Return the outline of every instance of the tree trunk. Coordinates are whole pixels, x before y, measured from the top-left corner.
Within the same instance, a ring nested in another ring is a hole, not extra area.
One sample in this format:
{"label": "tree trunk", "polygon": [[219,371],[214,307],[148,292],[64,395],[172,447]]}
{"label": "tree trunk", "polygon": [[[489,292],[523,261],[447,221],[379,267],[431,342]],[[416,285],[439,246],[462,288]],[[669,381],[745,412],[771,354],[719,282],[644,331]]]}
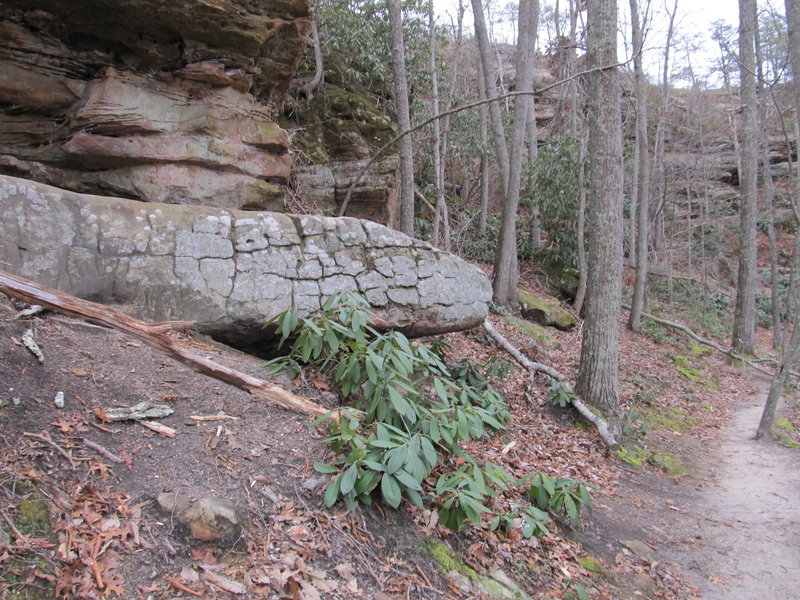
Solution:
{"label": "tree trunk", "polygon": [[[449,249],[449,240],[445,237],[444,244],[440,245],[440,227],[443,220],[447,218],[447,211],[444,194],[444,175],[442,163],[441,148],[442,141],[441,134],[441,124],[439,119],[435,119],[432,124],[433,130],[433,164],[435,183],[436,208],[434,217],[433,232],[433,245]],[[434,4],[433,0],[429,0],[428,6],[429,38],[429,57],[431,81],[431,112],[433,117],[439,114],[439,102],[438,67],[436,57],[436,38]]]}
{"label": "tree trunk", "polygon": [[757,272],[756,255],[756,231],[757,211],[756,206],[758,146],[757,141],[758,118],[757,113],[754,37],[756,18],[756,0],[739,0],[740,23],[739,27],[740,85],[740,100],[743,106],[742,119],[740,189],[740,250],[736,301],[734,315],[732,346],[735,350],[744,354],[754,354],[755,334],[755,293]]}
{"label": "tree trunk", "polygon": [[[756,435],[758,439],[771,433],[778,402],[790,373],[791,368],[800,358],[800,231],[795,238],[787,312],[794,321],[794,328],[791,340],[785,349],[777,372],[771,384],[769,393]],[[789,37],[790,61],[794,77],[793,85],[796,119],[800,119],[800,82],[797,77],[800,72],[800,0],[785,0],[785,6]],[[795,186],[795,193],[791,199],[794,207],[796,219],[800,226],[800,173],[793,182]]]}
{"label": "tree trunk", "polygon": [[761,45],[758,22],[754,29],[757,72],[757,95],[760,119],[760,126],[758,130],[760,152],[761,156],[765,203],[768,219],[767,223],[769,244],[770,261],[771,307],[773,331],[773,349],[783,349],[783,333],[781,313],[781,303],[778,276],[779,272],[777,237],[775,225],[775,191],[770,158],[768,125],[770,111],[764,88],[763,66]]}
{"label": "tree trunk", "polygon": [[[487,225],[489,194],[489,165],[488,142],[488,106],[482,103],[479,107],[480,137],[481,152],[480,159],[480,203],[478,225],[479,234],[485,234]],[[486,85],[482,73],[482,67],[479,63],[478,68],[479,72],[478,83],[479,100],[483,101],[487,99],[486,92]]]}
{"label": "tree trunk", "polygon": [[[402,14],[400,0],[390,0],[388,2],[393,69],[394,91],[398,125],[399,131],[407,131],[411,128],[408,93],[407,75],[405,61],[405,49],[403,37]],[[411,136],[405,136],[399,140],[399,162],[400,182],[399,205],[400,211],[399,230],[408,235],[414,237],[414,173],[412,140]]]}
{"label": "tree trunk", "polygon": [[664,218],[663,214],[667,197],[667,186],[664,156],[665,135],[664,130],[666,126],[667,112],[669,107],[671,86],[670,81],[670,53],[674,30],[674,22],[677,11],[678,0],[675,0],[672,11],[669,13],[670,17],[664,53],[664,61],[662,75],[662,105],[656,130],[654,163],[656,175],[656,197],[657,205],[654,213],[650,218],[653,223],[654,234],[653,239],[653,248],[657,253],[660,249],[664,231]]}
{"label": "tree trunk", "polygon": [[[514,107],[514,119],[508,176],[502,215],[502,223],[494,262],[493,299],[496,304],[506,306],[516,295],[517,273],[516,223],[519,203],[523,152],[528,130],[531,101],[531,95],[516,96]],[[517,91],[532,91],[533,61],[533,52],[538,9],[538,0],[519,0],[519,39],[515,59]]]}
{"label": "tree trunk", "polygon": [[312,20],[312,39],[314,48],[315,66],[315,72],[313,78],[301,89],[310,102],[315,91],[322,83],[324,76],[324,68],[323,57],[316,19]]}
{"label": "tree trunk", "polygon": [[610,65],[587,75],[589,106],[588,119],[589,139],[588,154],[591,158],[591,174],[588,191],[588,259],[586,315],[577,387],[580,395],[601,410],[608,421],[612,434],[618,438],[621,428],[618,393],[619,322],[621,305],[622,243],[622,203],[623,181],[619,74],[617,64],[617,0],[588,0],[587,62],[590,69]]}
{"label": "tree trunk", "polygon": [[632,25],[635,81],[637,110],[636,118],[638,161],[634,167],[637,173],[637,185],[638,241],[636,256],[636,272],[631,310],[627,326],[637,334],[641,328],[641,314],[644,309],[648,265],[649,190],[650,186],[647,105],[647,82],[642,65],[643,37],[639,21],[638,0],[630,0],[631,20]]}
{"label": "tree trunk", "polygon": [[[475,34],[480,55],[481,69],[487,99],[496,99],[498,95],[490,53],[490,45],[481,0],[471,0],[473,11]],[[499,103],[495,101],[489,103],[488,107],[492,129],[494,146],[499,169],[501,174],[504,196],[507,191],[510,165],[508,151]]]}
{"label": "tree trunk", "polygon": [[586,193],[585,173],[586,167],[586,149],[587,141],[585,136],[581,141],[580,146],[578,165],[579,166],[578,177],[579,205],[577,219],[577,251],[579,280],[575,299],[573,305],[576,314],[580,315],[583,309],[586,292],[587,282],[587,262],[585,241]]}

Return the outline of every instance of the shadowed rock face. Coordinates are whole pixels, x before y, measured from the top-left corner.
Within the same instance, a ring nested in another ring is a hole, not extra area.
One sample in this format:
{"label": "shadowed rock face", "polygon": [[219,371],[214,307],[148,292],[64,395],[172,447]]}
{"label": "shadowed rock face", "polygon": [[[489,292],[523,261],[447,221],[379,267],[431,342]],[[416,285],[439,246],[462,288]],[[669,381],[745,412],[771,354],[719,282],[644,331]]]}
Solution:
{"label": "shadowed rock face", "polygon": [[183,0],[169,3],[158,0],[7,0],[0,4],[0,171],[82,192],[100,193],[154,202],[183,203],[258,210],[280,209],[291,166],[288,137],[273,121],[303,53],[311,21],[309,0]]}
{"label": "shadowed rock face", "polygon": [[0,258],[6,270],[81,297],[114,304],[132,315],[151,320],[196,320],[198,329],[234,345],[257,350],[259,345],[271,343],[271,334],[262,328],[263,323],[286,309],[297,308],[306,314],[320,307],[328,296],[346,290],[362,293],[385,324],[416,336],[470,328],[481,323],[487,314],[492,291],[487,277],[478,269],[455,256],[370,221],[161,204],[79,194],[12,177],[0,176],[0,209],[3,215],[0,233]]}

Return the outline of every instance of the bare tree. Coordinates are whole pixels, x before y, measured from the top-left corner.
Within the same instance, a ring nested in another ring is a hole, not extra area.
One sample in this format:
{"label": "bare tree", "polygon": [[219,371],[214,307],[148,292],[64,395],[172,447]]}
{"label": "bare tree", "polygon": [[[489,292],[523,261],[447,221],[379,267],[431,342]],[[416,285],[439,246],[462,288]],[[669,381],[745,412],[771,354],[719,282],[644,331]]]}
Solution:
{"label": "bare tree", "polygon": [[638,245],[636,249],[636,274],[628,326],[633,332],[639,332],[641,328],[641,317],[644,309],[648,264],[649,191],[650,186],[647,102],[647,81],[644,73],[642,56],[643,48],[643,36],[641,27],[637,0],[630,0],[636,98],[636,125],[637,161],[634,166],[635,172],[638,223],[637,228]]}
{"label": "bare tree", "polygon": [[623,233],[622,202],[623,181],[619,75],[617,65],[617,0],[588,0],[587,43],[587,60],[589,68],[606,67],[588,74],[588,119],[589,139],[588,154],[592,160],[587,202],[588,261],[586,315],[577,388],[579,394],[590,403],[598,407],[607,419],[612,433],[616,438],[621,430],[618,394],[619,321],[621,306],[622,242]]}
{"label": "bare tree", "polygon": [[742,107],[740,193],[740,250],[736,301],[734,315],[732,343],[734,350],[743,354],[753,354],[755,339],[755,293],[757,272],[756,257],[756,235],[757,215],[756,202],[758,159],[758,121],[756,91],[756,75],[754,34],[756,22],[756,0],[739,0],[740,23],[739,28],[740,92]]}
{"label": "bare tree", "polygon": [[760,26],[758,21],[755,25],[755,45],[757,72],[757,95],[759,108],[760,124],[758,130],[762,169],[762,178],[764,186],[764,197],[767,216],[767,230],[769,242],[772,316],[773,330],[773,348],[783,348],[783,333],[779,284],[778,248],[775,217],[775,190],[770,155],[768,126],[770,101],[766,96],[763,63],[763,54],[761,46]]}
{"label": "bare tree", "polygon": [[[402,15],[400,0],[389,0],[388,4],[389,14],[391,46],[393,62],[393,69],[394,91],[398,125],[401,132],[411,129],[407,76],[405,61],[405,46],[403,38]],[[412,140],[411,136],[405,136],[399,140],[400,198],[399,202],[400,214],[399,230],[410,236],[414,236],[414,173]]]}
{"label": "bare tree", "polygon": [[[494,261],[493,298],[498,305],[506,305],[516,297],[517,273],[517,248],[516,224],[519,204],[523,155],[531,114],[532,96],[522,95],[515,98],[514,109],[514,120],[509,160],[509,171],[503,208],[500,235]],[[538,18],[538,0],[519,0],[519,39],[515,58],[516,76],[516,91],[532,91],[534,45]]]}
{"label": "bare tree", "polygon": [[669,22],[665,47],[662,77],[662,104],[656,129],[654,159],[654,165],[656,184],[656,197],[657,205],[653,215],[653,247],[655,251],[660,248],[664,227],[664,210],[667,198],[667,190],[666,171],[664,158],[667,114],[669,108],[671,87],[670,78],[670,53],[674,32],[674,23],[677,12],[678,0],[674,0],[673,10],[669,14]]}
{"label": "bare tree", "polygon": [[[788,314],[794,318],[794,329],[790,340],[784,349],[778,369],[771,383],[769,393],[756,435],[759,438],[770,435],[778,403],[792,367],[800,358],[800,232],[796,232],[795,239],[788,303]],[[788,26],[790,61],[794,77],[793,86],[796,122],[800,122],[800,82],[797,77],[800,72],[800,0],[784,0]],[[796,222],[800,227],[800,173],[793,180],[795,186],[792,202]]]}
{"label": "bare tree", "polygon": [[[444,195],[444,172],[443,163],[441,125],[440,120],[433,120],[433,162],[436,198],[433,231],[433,238],[434,244],[439,245],[440,241],[440,228],[443,224],[444,232],[443,246],[445,250],[450,250],[450,239],[448,211]],[[428,8],[429,26],[429,56],[432,88],[431,109],[433,115],[439,115],[439,101],[438,68],[436,56],[436,37],[434,4],[433,0],[429,0]]]}

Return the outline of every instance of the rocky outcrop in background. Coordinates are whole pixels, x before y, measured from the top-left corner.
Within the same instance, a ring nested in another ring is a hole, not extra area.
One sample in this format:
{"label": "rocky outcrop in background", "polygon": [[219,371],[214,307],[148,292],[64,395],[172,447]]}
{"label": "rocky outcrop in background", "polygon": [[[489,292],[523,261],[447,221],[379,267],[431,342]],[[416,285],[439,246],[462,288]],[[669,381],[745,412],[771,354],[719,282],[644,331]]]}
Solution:
{"label": "rocky outcrop in background", "polygon": [[198,329],[235,346],[254,350],[270,342],[271,333],[262,325],[285,309],[297,308],[306,313],[318,308],[328,296],[343,291],[355,291],[364,295],[385,325],[416,335],[440,333],[477,326],[487,316],[491,290],[488,278],[477,268],[456,257],[376,223],[349,218],[335,218],[152,203],[84,195],[6,176],[0,176],[0,204],[4,208],[0,235],[0,261],[6,270],[77,296],[117,306],[133,316],[151,320],[196,320]]}
{"label": "rocky outcrop in background", "polygon": [[235,0],[163,2],[156,0],[7,0],[0,4],[0,172],[73,190],[150,201],[197,204],[258,210],[282,208],[291,166],[288,137],[274,121],[303,51],[311,23],[310,0]]}

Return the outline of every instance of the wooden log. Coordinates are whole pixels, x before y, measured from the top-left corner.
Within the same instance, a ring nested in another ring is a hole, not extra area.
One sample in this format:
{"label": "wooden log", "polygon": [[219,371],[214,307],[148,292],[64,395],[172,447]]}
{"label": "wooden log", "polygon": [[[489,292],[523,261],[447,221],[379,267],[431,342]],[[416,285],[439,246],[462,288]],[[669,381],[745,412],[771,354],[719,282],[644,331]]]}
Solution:
{"label": "wooden log", "polygon": [[33,281],[0,270],[0,292],[28,303],[41,305],[61,313],[100,325],[120,330],[165,353],[196,371],[258,396],[263,397],[287,409],[316,418],[328,414],[329,410],[271,383],[216,363],[194,352],[165,333],[169,330],[191,326],[194,322],[174,322],[150,323],[133,318],[116,309],[79,298],[39,284]]}

